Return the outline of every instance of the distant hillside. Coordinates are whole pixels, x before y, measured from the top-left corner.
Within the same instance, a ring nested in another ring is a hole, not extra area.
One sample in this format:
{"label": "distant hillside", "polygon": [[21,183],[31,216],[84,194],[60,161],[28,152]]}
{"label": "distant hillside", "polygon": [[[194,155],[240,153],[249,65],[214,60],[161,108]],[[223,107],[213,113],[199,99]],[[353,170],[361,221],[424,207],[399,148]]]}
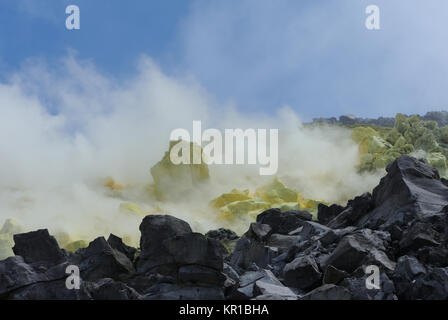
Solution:
{"label": "distant hillside", "polygon": [[[342,115],[337,119],[336,117],[326,118],[313,118],[313,123],[326,123],[330,124],[353,125],[372,125],[386,127],[393,127],[394,125],[395,118],[391,117],[380,117],[376,119],[368,118],[360,118],[353,115]],[[420,116],[420,119],[424,121],[436,121],[440,127],[448,125],[448,111],[430,111],[432,112],[427,112],[424,116]],[[413,116],[410,115],[406,117]]]}

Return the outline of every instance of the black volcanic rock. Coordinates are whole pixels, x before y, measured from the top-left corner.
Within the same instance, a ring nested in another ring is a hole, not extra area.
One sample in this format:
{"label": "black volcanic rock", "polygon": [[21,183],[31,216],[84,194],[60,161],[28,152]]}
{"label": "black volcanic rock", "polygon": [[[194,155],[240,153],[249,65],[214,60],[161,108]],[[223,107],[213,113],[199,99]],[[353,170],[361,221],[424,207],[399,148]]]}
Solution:
{"label": "black volcanic rock", "polygon": [[61,250],[55,238],[49,234],[47,229],[37,230],[37,231],[19,234],[14,235],[15,246],[12,248],[15,255],[22,256],[27,263],[40,262],[45,262],[53,264],[60,263],[66,259],[66,255],[63,250]]}
{"label": "black volcanic rock", "polygon": [[176,236],[165,240],[161,243],[161,247],[172,259],[171,263],[182,265],[196,264],[222,271],[223,267],[223,257],[222,248],[219,242],[215,239],[207,238],[203,235],[198,233],[189,233]]}
{"label": "black volcanic rock", "polygon": [[137,249],[136,249],[125,244],[124,243],[121,238],[118,237],[112,234],[111,233],[109,237],[107,240],[108,244],[114,249],[122,253],[131,261],[133,261],[136,253],[137,253]]}
{"label": "black volcanic rock", "polygon": [[[282,212],[278,209],[269,209],[260,214],[241,238],[227,229],[212,230],[205,235],[194,233],[186,222],[171,216],[153,215],[145,217],[140,225],[141,237],[141,255],[134,261],[136,249],[125,245],[120,238],[110,234],[108,241],[100,237],[91,242],[88,247],[73,253],[60,249],[53,237],[45,230],[16,235],[14,251],[16,256],[0,261],[0,299],[106,299],[123,300],[184,299],[329,300],[333,299],[378,300],[413,299],[448,299],[448,183],[440,178],[438,172],[424,161],[402,156],[388,166],[386,175],[372,193],[363,194],[347,202],[347,207],[319,205],[319,221],[312,221],[310,213],[303,211]],[[69,290],[65,287],[66,269],[69,265],[79,266],[81,274],[81,286],[79,290]],[[367,289],[366,282],[371,275],[365,271],[371,265],[379,267],[379,287]],[[222,242],[237,243],[230,255],[225,256]]]}
{"label": "black volcanic rock", "polygon": [[346,288],[332,284],[325,284],[308,293],[299,299],[302,300],[349,300],[352,298],[350,292]]}
{"label": "black volcanic rock", "polygon": [[127,256],[121,252],[112,248],[104,237],[99,237],[90,243],[88,247],[79,250],[74,259],[75,264],[78,265],[81,272],[81,278],[85,280],[93,281],[104,278],[120,279],[123,275],[130,275],[135,273],[134,266]]}
{"label": "black volcanic rock", "polygon": [[162,246],[163,241],[176,236],[193,233],[188,223],[184,221],[169,215],[150,215],[145,217],[140,225],[141,238],[140,241],[140,248],[141,252],[137,262],[137,270],[140,272],[144,272],[156,266],[170,263],[172,262],[172,258]]}
{"label": "black volcanic rock", "polygon": [[302,290],[310,290],[315,288],[322,283],[322,274],[316,262],[313,257],[307,256],[302,256],[295,259],[289,263],[285,266],[283,275],[285,284],[292,287],[298,288]]}
{"label": "black volcanic rock", "polygon": [[286,235],[290,232],[296,229],[302,225],[304,221],[309,221],[312,219],[312,215],[306,211],[295,211],[281,212],[281,210],[277,208],[273,208],[265,211],[258,215],[256,221],[261,224],[265,224],[269,225],[272,229],[272,233],[284,234]]}
{"label": "black volcanic rock", "polygon": [[381,179],[380,184],[373,190],[373,197],[374,209],[359,220],[356,225],[373,229],[380,228],[385,230],[395,227],[406,228],[409,221],[416,219],[420,219],[440,214],[448,202],[448,187],[441,181],[437,170],[429,165],[425,160],[419,160],[405,155],[392,162],[386,169],[387,175]]}
{"label": "black volcanic rock", "polygon": [[318,205],[318,214],[317,214],[319,222],[325,225],[344,210],[344,207],[335,204],[328,206],[324,204],[320,203]]}

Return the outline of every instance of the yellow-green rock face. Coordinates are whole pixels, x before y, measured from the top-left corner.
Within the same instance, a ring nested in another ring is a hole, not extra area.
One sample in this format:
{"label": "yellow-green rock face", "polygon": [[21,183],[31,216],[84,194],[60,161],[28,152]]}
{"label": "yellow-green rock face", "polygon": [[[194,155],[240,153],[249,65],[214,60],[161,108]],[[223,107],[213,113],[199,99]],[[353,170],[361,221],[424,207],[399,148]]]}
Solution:
{"label": "yellow-green rock face", "polygon": [[359,171],[374,171],[378,169],[384,168],[391,162],[402,155],[422,151],[423,156],[444,176],[446,173],[446,159],[448,155],[448,127],[441,127],[440,129],[435,121],[424,121],[420,120],[419,116],[412,116],[408,118],[402,114],[397,114],[395,118],[395,123],[393,128],[381,127],[370,128],[369,126],[360,126],[352,129],[352,139],[358,144],[359,150]]}
{"label": "yellow-green rock face", "polygon": [[276,203],[291,202],[298,202],[299,198],[299,193],[292,189],[288,188],[276,177],[265,185],[257,189],[255,193],[255,196],[267,202],[272,204]]}
{"label": "yellow-green rock face", "polygon": [[[161,161],[152,167],[150,171],[154,181],[154,193],[157,200],[173,199],[197,186],[200,182],[208,181],[210,177],[208,165],[201,160],[201,164],[193,164],[194,157],[202,157],[202,148],[196,144],[183,141],[171,141],[169,149],[165,154]],[[187,144],[189,146],[190,160],[190,164],[173,164],[170,158],[170,153],[177,143]]]}
{"label": "yellow-green rock face", "polygon": [[253,199],[252,198],[249,193],[249,190],[245,190],[241,191],[236,189],[234,189],[229,193],[225,193],[218,197],[214,199],[210,202],[210,205],[215,208],[220,208],[229,204],[236,201],[241,201]]}

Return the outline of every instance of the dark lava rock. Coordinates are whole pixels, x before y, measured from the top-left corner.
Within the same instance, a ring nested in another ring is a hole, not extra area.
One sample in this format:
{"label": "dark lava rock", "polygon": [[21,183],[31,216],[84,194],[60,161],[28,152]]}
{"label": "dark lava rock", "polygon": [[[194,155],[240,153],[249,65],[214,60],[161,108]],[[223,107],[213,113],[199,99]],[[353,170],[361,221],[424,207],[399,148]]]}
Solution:
{"label": "dark lava rock", "polygon": [[413,284],[418,278],[423,278],[427,273],[426,269],[415,257],[409,256],[403,256],[398,259],[396,268],[393,277],[397,293],[399,299],[413,299],[413,294],[412,290]]}
{"label": "dark lava rock", "polygon": [[326,224],[331,228],[342,228],[358,224],[356,223],[369,212],[374,208],[373,203],[372,196],[369,192],[362,195],[357,197],[356,196],[353,200],[349,200],[346,208],[339,214]]}
{"label": "dark lava rock", "polygon": [[236,240],[239,238],[237,234],[231,230],[223,228],[218,228],[220,229],[212,230],[208,231],[205,235],[206,237],[215,239],[220,241],[227,240]]}
{"label": "dark lava rock", "polygon": [[325,225],[335,217],[341,213],[345,208],[339,205],[334,204],[329,206],[324,205],[326,204],[319,203],[318,206],[318,214],[317,214],[319,222]]}
{"label": "dark lava rock", "polygon": [[331,265],[338,269],[351,273],[363,264],[373,264],[391,271],[395,270],[395,263],[389,259],[385,252],[387,246],[390,241],[390,237],[387,232],[373,231],[369,229],[362,229],[346,236],[341,240],[336,248],[328,258],[325,263],[327,266]]}
{"label": "dark lava rock", "polygon": [[[406,229],[409,218],[424,218],[439,214],[448,203],[448,187],[441,181],[437,170],[429,165],[425,160],[420,160],[404,155],[386,167],[387,175],[381,179],[380,184],[374,189],[373,194],[374,209],[366,215],[358,222],[358,226],[369,227],[367,228],[376,229],[383,226],[383,230],[395,225]],[[401,213],[402,221],[397,221],[396,216]]]}
{"label": "dark lava rock", "polygon": [[52,264],[57,264],[62,262],[67,259],[65,252],[59,248],[59,246],[55,238],[49,234],[48,229],[44,229],[36,231],[14,235],[15,246],[13,248],[14,255],[22,256],[27,263],[40,262],[44,262]]}
{"label": "dark lava rock", "polygon": [[367,289],[366,282],[368,275],[365,274],[364,271],[360,271],[359,274],[354,275],[353,277],[344,279],[340,284],[342,286],[348,289],[352,296],[352,300],[396,300],[395,289],[394,284],[389,278],[385,272],[380,272],[380,279],[379,283],[380,287],[379,289]]}
{"label": "dark lava rock", "polygon": [[104,278],[120,279],[121,276],[136,273],[132,263],[126,255],[119,251],[112,248],[104,237],[99,237],[90,243],[88,247],[79,250],[76,255],[76,265],[78,265],[81,272],[81,278],[88,281],[92,281]]}
{"label": "dark lava rock", "polygon": [[251,265],[255,263],[258,267],[263,268],[269,265],[276,253],[272,248],[263,244],[258,241],[246,237],[242,237],[237,243],[235,249],[229,258],[229,263],[233,266],[237,268],[248,269]]}
{"label": "dark lava rock", "polygon": [[251,223],[249,229],[245,234],[246,237],[253,239],[260,242],[264,242],[269,238],[272,233],[272,228],[267,224],[255,223]]}
{"label": "dark lava rock", "polygon": [[172,258],[166,254],[165,250],[161,245],[163,241],[176,236],[193,233],[188,223],[184,221],[169,215],[150,215],[145,217],[140,225],[141,238],[140,241],[140,255],[137,261],[137,270],[140,272],[145,272],[156,266],[172,262]]}
{"label": "dark lava rock", "polygon": [[40,266],[34,266],[27,264],[21,256],[13,256],[15,257],[10,257],[0,262],[0,297],[1,297],[14,290],[21,288],[40,282],[46,282],[61,279],[65,279],[67,275],[65,271],[67,264],[61,264],[53,267],[47,268]]}
{"label": "dark lava rock", "polygon": [[334,284],[336,285],[349,276],[350,275],[346,272],[342,270],[340,270],[331,265],[329,265],[326,269],[324,274],[323,283],[326,284]]}
{"label": "dark lava rock", "polygon": [[291,262],[286,265],[283,272],[284,282],[287,285],[291,287],[298,288],[302,290],[309,290],[313,289],[322,283],[322,275],[316,262],[313,257],[307,256],[303,256],[295,259]]}
{"label": "dark lava rock", "polygon": [[134,248],[126,245],[122,240],[122,239],[112,234],[110,234],[109,239],[108,237],[107,241],[112,248],[122,253],[131,261],[133,261],[138,250]]}
{"label": "dark lava rock", "polygon": [[215,239],[207,238],[203,235],[198,233],[188,233],[186,234],[178,235],[165,240],[161,244],[161,250],[165,251],[171,259],[171,263],[179,265],[192,264],[196,264],[215,269],[221,271],[223,268],[223,255],[222,248],[219,242]]}
{"label": "dark lava rock", "polygon": [[304,221],[309,221],[312,219],[312,215],[306,211],[295,211],[281,212],[281,210],[277,208],[273,208],[265,211],[258,215],[256,221],[261,224],[265,224],[269,225],[272,229],[272,233],[284,234],[285,235],[301,226]]}

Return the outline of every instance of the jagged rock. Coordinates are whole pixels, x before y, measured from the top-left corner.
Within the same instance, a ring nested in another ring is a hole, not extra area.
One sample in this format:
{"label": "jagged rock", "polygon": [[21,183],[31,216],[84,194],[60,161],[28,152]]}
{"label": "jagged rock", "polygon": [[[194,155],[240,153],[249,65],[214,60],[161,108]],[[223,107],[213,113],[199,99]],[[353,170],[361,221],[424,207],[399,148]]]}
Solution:
{"label": "jagged rock", "polygon": [[415,280],[420,277],[420,278],[425,276],[427,272],[426,268],[414,257],[410,256],[403,256],[398,259],[396,268],[392,278],[393,278],[395,285],[397,293],[398,298],[403,299],[412,299],[413,297],[412,289],[414,281]]}
{"label": "jagged rock", "polygon": [[433,230],[431,224],[419,222],[416,222],[405,232],[399,244],[401,251],[403,252],[406,250],[416,250],[420,248],[429,246],[436,247],[441,244],[434,239],[437,237],[437,233]]}
{"label": "jagged rock", "polygon": [[264,242],[269,238],[272,233],[272,228],[267,224],[255,223],[251,223],[249,229],[246,233],[245,236],[260,242]]}
{"label": "jagged rock", "polygon": [[308,221],[303,224],[301,232],[298,234],[300,235],[302,239],[309,239],[314,236],[322,235],[333,230],[321,224],[315,222],[309,221]]}
{"label": "jagged rock", "polygon": [[113,249],[105,239],[104,237],[99,237],[90,243],[88,247],[78,251],[75,257],[76,264],[78,265],[81,272],[81,278],[87,281],[92,281],[104,278],[120,279],[121,275],[130,275],[136,272],[132,263],[125,254],[117,250]]}
{"label": "jagged rock", "polygon": [[160,244],[162,249],[172,258],[171,263],[179,265],[196,264],[222,271],[223,267],[223,255],[222,248],[219,242],[215,239],[207,238],[203,235],[198,233],[188,233],[186,234],[178,235],[165,240]]}
{"label": "jagged rock", "polygon": [[274,234],[272,235],[271,235],[267,243],[268,246],[278,248],[288,249],[292,246],[299,243],[301,241],[301,237],[299,236],[294,236],[278,234]]}
{"label": "jagged rock", "polygon": [[312,215],[306,211],[293,211],[281,212],[281,210],[277,208],[273,208],[265,211],[258,215],[256,219],[257,223],[265,224],[269,225],[272,229],[272,233],[284,234],[285,235],[301,226],[304,221],[309,221],[312,219]]}
{"label": "jagged rock", "polygon": [[367,229],[363,229],[346,236],[341,240],[336,248],[328,258],[325,264],[334,266],[338,269],[351,273],[356,269],[363,264],[374,264],[385,268],[392,271],[395,269],[395,263],[389,259],[387,255],[383,252],[386,250],[385,242],[386,244],[390,241],[390,237],[386,232],[372,231]]}
{"label": "jagged rock", "polygon": [[349,276],[350,275],[346,272],[342,270],[340,270],[331,265],[329,265],[326,269],[324,274],[323,283],[326,284],[334,284],[336,285]]}
{"label": "jagged rock", "polygon": [[205,235],[206,237],[215,239],[220,241],[227,240],[236,240],[239,238],[237,234],[231,230],[223,228],[218,228],[220,229],[212,230],[208,231]]}
{"label": "jagged rock", "polygon": [[291,262],[286,265],[283,272],[284,282],[287,285],[291,287],[298,288],[302,290],[310,290],[315,288],[321,283],[322,275],[316,262],[313,257],[307,256],[302,256],[295,259]]}
{"label": "jagged rock", "polygon": [[335,204],[328,206],[324,205],[326,204],[319,203],[318,207],[318,211],[317,215],[318,219],[319,222],[325,225],[344,210],[344,207]]}
{"label": "jagged rock", "polygon": [[367,275],[363,271],[359,271],[361,272],[356,272],[354,277],[344,279],[340,285],[348,289],[352,296],[352,299],[357,300],[395,300],[398,298],[395,294],[395,287],[393,282],[389,278],[385,272],[380,272],[380,289],[368,289],[366,283]]}
{"label": "jagged rock", "polygon": [[133,261],[138,250],[125,244],[122,240],[122,239],[112,234],[110,234],[109,239],[108,237],[107,241],[112,248],[122,253],[131,261]]}
{"label": "jagged rock", "polygon": [[423,277],[417,279],[413,282],[412,291],[413,299],[436,300],[444,300],[448,299],[448,268],[435,268],[430,271]]}
{"label": "jagged rock", "polygon": [[339,242],[340,239],[346,235],[351,233],[357,228],[353,227],[346,227],[348,228],[340,229],[331,229],[323,234],[318,239],[324,247],[326,247],[332,244]]}
{"label": "jagged rock", "polygon": [[[257,295],[263,295],[262,291],[269,295],[268,290],[270,290],[272,295],[275,289],[277,289],[277,294],[283,291],[283,295],[289,297],[290,292],[284,288],[283,284],[279,281],[271,271],[263,269],[261,269],[257,271],[249,271],[241,275],[239,282],[240,284],[239,288],[232,293],[229,297],[230,299],[245,300],[254,298]],[[281,287],[279,288],[273,287],[268,289],[268,285],[274,286]],[[256,283],[259,283],[259,287],[256,289]]]}
{"label": "jagged rock", "polygon": [[351,294],[346,288],[332,284],[325,284],[308,293],[299,299],[302,300],[351,300]]}
{"label": "jagged rock", "polygon": [[357,225],[357,222],[369,212],[373,209],[373,205],[372,196],[369,192],[357,197],[352,200],[348,201],[347,207],[340,213],[327,223],[327,226],[334,229],[348,227],[348,226]]}
{"label": "jagged rock", "polygon": [[140,272],[145,272],[156,266],[166,264],[172,262],[172,258],[166,253],[166,249],[161,245],[163,241],[176,236],[193,233],[188,223],[177,218],[167,215],[150,215],[145,217],[140,225],[140,230],[141,234],[140,245],[141,252],[137,262],[137,270]]}
{"label": "jagged rock", "polygon": [[208,231],[205,235],[208,238],[210,238],[218,240],[222,245],[225,250],[224,255],[227,256],[234,250],[237,242],[239,238],[237,234],[231,230],[222,228],[218,228],[220,229]]}
{"label": "jagged rock", "polygon": [[67,274],[65,273],[68,262],[61,263],[55,266],[51,266],[47,267],[40,264],[32,264],[34,265],[27,264],[21,256],[16,256],[0,261],[0,297],[6,295],[10,292],[23,288],[36,283],[41,283],[55,281],[67,278]]}
{"label": "jagged rock", "polygon": [[44,229],[36,231],[14,235],[14,239],[15,245],[12,249],[16,255],[22,256],[27,263],[39,262],[43,262],[55,265],[62,262],[67,258],[65,253],[60,248],[55,238],[49,234],[47,229]]}
{"label": "jagged rock", "polygon": [[[403,218],[411,216],[410,218],[423,218],[439,214],[448,202],[448,187],[441,181],[437,170],[431,167],[426,161],[417,159],[404,155],[386,167],[387,175],[381,179],[380,184],[374,189],[373,194],[374,209],[359,220],[357,224],[359,226],[375,229],[383,226],[382,230],[391,225],[397,225],[406,229],[406,223],[409,218],[403,219],[403,221],[396,221],[397,214],[402,213],[406,213]],[[390,219],[395,219],[392,224]]]}
{"label": "jagged rock", "polygon": [[290,288],[286,287],[281,284],[272,284],[262,279],[255,282],[254,289],[254,294],[257,296],[261,296],[265,298],[269,297],[270,300],[297,300],[297,296]]}
{"label": "jagged rock", "polygon": [[263,268],[270,264],[271,260],[277,253],[271,248],[259,242],[252,239],[246,237],[242,237],[237,243],[235,249],[229,258],[229,263],[233,266],[244,269],[248,269],[250,265],[254,263],[259,267]]}

